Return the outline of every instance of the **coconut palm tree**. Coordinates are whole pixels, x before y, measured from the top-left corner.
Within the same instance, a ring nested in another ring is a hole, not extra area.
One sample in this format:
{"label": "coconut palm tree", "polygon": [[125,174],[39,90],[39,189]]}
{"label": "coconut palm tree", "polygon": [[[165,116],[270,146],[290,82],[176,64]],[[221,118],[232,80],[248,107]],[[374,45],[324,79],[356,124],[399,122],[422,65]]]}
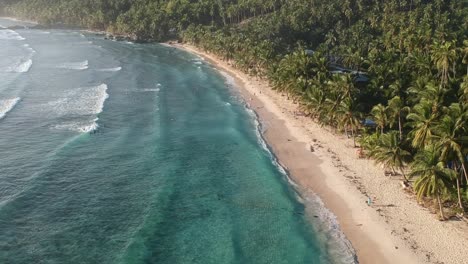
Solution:
{"label": "coconut palm tree", "polygon": [[357,103],[350,98],[345,98],[340,104],[337,110],[338,122],[339,127],[344,129],[347,135],[349,129],[353,138],[354,147],[356,147],[356,134],[361,124],[361,114],[357,108]]}
{"label": "coconut palm tree", "polygon": [[[439,71],[441,82],[444,86],[448,84],[449,72],[450,68],[453,67],[455,62],[457,58],[457,53],[454,47],[454,43],[448,41],[446,42],[435,42],[433,46],[431,57],[436,67]],[[454,73],[455,75],[455,70]]]}
{"label": "coconut palm tree", "polygon": [[404,149],[399,139],[398,132],[396,131],[391,131],[391,132],[384,134],[380,136],[376,147],[370,151],[369,155],[374,158],[377,163],[383,164],[386,168],[390,168],[395,175],[395,169],[400,170],[406,182],[408,179],[404,172],[404,168],[407,163],[411,160],[411,153]]}
{"label": "coconut palm tree", "polygon": [[444,219],[443,208],[441,199],[443,195],[447,193],[455,177],[455,173],[452,169],[446,168],[444,162],[441,161],[440,150],[434,145],[430,145],[416,155],[415,160],[411,165],[412,169],[410,176],[417,177],[414,186],[419,202],[424,197],[436,197],[439,207],[440,216],[443,221]]}
{"label": "coconut palm tree", "polygon": [[415,106],[412,112],[406,118],[411,121],[406,124],[413,129],[410,133],[412,137],[412,147],[422,148],[425,144],[429,143],[432,138],[433,133],[433,129],[436,119],[436,115],[432,111],[432,103],[427,101],[423,101]]}
{"label": "coconut palm tree", "polygon": [[[461,169],[460,176],[464,175],[466,181],[468,184],[468,178],[466,166],[466,150],[464,150],[468,145],[468,137],[466,136],[468,131],[468,112],[462,104],[454,103],[449,107],[447,112],[436,125],[434,138],[441,151],[441,160],[447,164],[451,163],[455,170]],[[463,203],[461,198],[460,180],[457,174],[456,178],[457,184],[457,192],[459,205],[464,213]]]}
{"label": "coconut palm tree", "polygon": [[400,141],[403,140],[403,130],[402,132],[403,124],[403,115],[404,115],[410,111],[410,108],[406,106],[399,96],[396,96],[393,98],[388,102],[387,111],[389,118],[389,122],[390,128],[393,128],[394,124],[398,122],[398,125]]}
{"label": "coconut palm tree", "polygon": [[371,114],[373,118],[373,121],[377,124],[376,129],[379,130],[380,128],[380,133],[383,134],[384,132],[385,127],[387,126],[389,122],[388,118],[387,109],[384,105],[380,104],[378,104],[373,107],[371,111]]}

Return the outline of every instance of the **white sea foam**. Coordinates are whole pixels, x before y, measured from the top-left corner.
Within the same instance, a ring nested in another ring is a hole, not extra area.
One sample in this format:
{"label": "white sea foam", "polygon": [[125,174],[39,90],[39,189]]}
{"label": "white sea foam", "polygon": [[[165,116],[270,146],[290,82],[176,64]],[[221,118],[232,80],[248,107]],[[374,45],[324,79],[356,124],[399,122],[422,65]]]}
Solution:
{"label": "white sea foam", "polygon": [[305,200],[305,204],[310,218],[316,218],[320,221],[313,221],[313,225],[318,232],[316,232],[322,237],[318,238],[325,244],[330,256],[331,255],[340,260],[340,263],[357,263],[356,253],[349,241],[341,230],[337,217],[329,210],[325,206],[320,198],[315,193],[307,193]]}
{"label": "white sea foam", "polygon": [[74,89],[67,94],[66,97],[50,103],[48,104],[53,107],[55,114],[56,112],[59,116],[68,115],[75,116],[92,115],[96,115],[102,112],[103,110],[105,100],[110,96],[107,93],[107,84],[101,84],[101,85],[90,87],[85,87]]}
{"label": "white sea foam", "polygon": [[10,99],[0,100],[0,120],[4,118],[8,112],[10,112],[18,103],[18,102],[22,99],[18,97],[16,98]]}
{"label": "white sea foam", "polygon": [[105,72],[116,72],[121,70],[123,68],[121,67],[116,67],[114,68],[109,68],[99,69],[96,71]]}
{"label": "white sea foam", "polygon": [[140,90],[140,91],[145,92],[159,92],[160,90],[160,88],[148,88],[144,89]]}
{"label": "white sea foam", "polygon": [[226,72],[222,71],[219,71],[221,74],[225,79],[227,85],[231,87],[232,87],[236,85],[236,81],[235,78]]}
{"label": "white sea foam", "polygon": [[17,72],[19,72],[23,73],[28,72],[32,65],[32,60],[30,59],[26,61],[19,65],[16,69]]}
{"label": "white sea foam", "polygon": [[15,73],[23,73],[28,72],[31,67],[33,63],[31,59],[27,59],[29,60],[19,60],[18,62],[11,66],[6,69],[6,72]]}
{"label": "white sea foam", "polygon": [[25,38],[20,35],[20,34],[15,31],[8,29],[3,29],[1,30],[0,31],[0,40],[25,40]]}
{"label": "white sea foam", "polygon": [[53,127],[54,129],[61,130],[65,130],[77,132],[82,133],[88,133],[97,130],[99,126],[97,122],[99,118],[95,118],[94,120],[88,121],[68,122],[57,125]]}
{"label": "white sea foam", "polygon": [[62,69],[77,70],[84,70],[88,69],[88,64],[89,64],[88,60],[84,60],[86,61],[78,62],[73,62],[63,63],[57,66],[57,67]]}
{"label": "white sea foam", "polygon": [[[97,122],[99,118],[95,116],[103,111],[105,101],[109,96],[107,93],[107,84],[101,84],[101,85],[89,87],[84,87],[71,90],[64,98],[49,103],[48,105],[52,107],[55,113],[59,116],[66,116],[68,120],[69,118],[76,119],[74,120],[65,122],[55,125],[52,129],[73,131],[81,133],[88,133],[97,130],[99,126]],[[94,116],[92,119],[89,119],[90,114]]]}

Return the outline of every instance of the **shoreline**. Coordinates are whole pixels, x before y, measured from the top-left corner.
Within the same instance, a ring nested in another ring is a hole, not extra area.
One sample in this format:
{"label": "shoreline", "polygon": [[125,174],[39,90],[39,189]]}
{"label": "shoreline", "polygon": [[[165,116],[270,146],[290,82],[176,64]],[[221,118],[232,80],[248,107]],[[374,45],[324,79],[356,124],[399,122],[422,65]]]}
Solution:
{"label": "shoreline", "polygon": [[[418,205],[414,197],[401,189],[399,177],[384,177],[384,170],[376,165],[370,160],[358,158],[352,145],[352,140],[342,135],[337,135],[318,125],[308,117],[297,115],[297,105],[269,87],[266,81],[260,80],[243,73],[231,66],[229,62],[223,61],[215,55],[204,52],[194,46],[183,44],[166,44],[202,57],[212,64],[216,69],[226,72],[236,80],[236,87],[251,110],[253,110],[266,130],[262,135],[281,165],[287,169],[299,192],[306,197],[316,195],[323,201],[325,208],[329,209],[337,218],[341,230],[352,244],[360,263],[462,263],[468,259],[468,251],[463,250],[468,242],[468,228],[465,224],[452,221],[440,222],[424,208]],[[367,197],[371,197],[374,202],[371,206],[366,205]]]}

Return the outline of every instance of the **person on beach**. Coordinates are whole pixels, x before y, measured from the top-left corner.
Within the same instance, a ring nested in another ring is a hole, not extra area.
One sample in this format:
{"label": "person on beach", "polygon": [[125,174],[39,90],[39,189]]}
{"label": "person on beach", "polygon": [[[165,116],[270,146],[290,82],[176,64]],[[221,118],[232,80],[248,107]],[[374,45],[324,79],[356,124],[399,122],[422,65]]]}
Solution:
{"label": "person on beach", "polygon": [[368,206],[371,206],[372,202],[371,197],[368,197],[367,202]]}

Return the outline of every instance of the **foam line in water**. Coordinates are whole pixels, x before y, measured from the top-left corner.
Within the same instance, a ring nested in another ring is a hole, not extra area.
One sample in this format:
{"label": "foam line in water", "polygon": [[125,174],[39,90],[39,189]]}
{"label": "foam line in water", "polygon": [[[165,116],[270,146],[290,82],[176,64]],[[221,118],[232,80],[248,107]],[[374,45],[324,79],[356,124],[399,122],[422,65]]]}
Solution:
{"label": "foam line in water", "polygon": [[89,133],[95,131],[99,128],[97,121],[100,119],[96,118],[90,121],[85,121],[69,122],[61,124],[54,126],[54,129],[71,131],[81,133]]}
{"label": "foam line in water", "polygon": [[101,84],[101,85],[90,87],[84,87],[71,90],[65,97],[54,102],[50,102],[49,105],[53,107],[55,113],[60,116],[67,115],[75,116],[90,115],[97,115],[103,111],[104,103],[109,96],[107,93],[107,88],[108,88],[106,84]]}
{"label": "foam line in water", "polygon": [[121,67],[116,67],[114,68],[107,68],[99,69],[96,71],[105,72],[116,72],[121,70],[123,68]]}
{"label": "foam line in water", "polygon": [[2,100],[0,100],[0,120],[4,118],[8,112],[10,112],[18,103],[21,99],[22,98],[17,97],[17,98]]}
{"label": "foam line in water", "polygon": [[33,64],[32,59],[29,59],[25,61],[24,60],[20,60],[17,64],[14,65],[9,67],[6,71],[6,72],[15,73],[23,73],[28,72],[32,65]]}
{"label": "foam line in water", "polygon": [[159,92],[160,90],[160,88],[148,88],[144,89],[140,90],[140,91],[145,92]]}
{"label": "foam line in water", "polygon": [[305,202],[313,212],[314,218],[318,218],[320,221],[315,222],[315,228],[318,229],[319,233],[323,234],[322,241],[327,244],[327,248],[331,255],[342,261],[342,263],[358,263],[356,253],[352,245],[341,230],[337,217],[329,210],[325,206],[320,198],[315,193],[308,193]]}
{"label": "foam line in water", "polygon": [[25,38],[20,35],[20,34],[15,31],[8,29],[3,29],[1,30],[0,31],[0,40],[25,40]]}
{"label": "foam line in water", "polygon": [[37,52],[32,48],[31,48],[29,44],[23,44],[23,47],[32,53],[33,53]]}
{"label": "foam line in water", "polygon": [[224,78],[225,78],[226,84],[230,87],[234,87],[236,84],[236,82],[235,78],[226,72],[222,71],[219,71]]}
{"label": "foam line in water", "polygon": [[64,69],[75,70],[84,70],[88,69],[89,62],[87,61],[89,60],[84,60],[86,61],[79,62],[75,62],[63,63],[58,66],[58,68]]}

